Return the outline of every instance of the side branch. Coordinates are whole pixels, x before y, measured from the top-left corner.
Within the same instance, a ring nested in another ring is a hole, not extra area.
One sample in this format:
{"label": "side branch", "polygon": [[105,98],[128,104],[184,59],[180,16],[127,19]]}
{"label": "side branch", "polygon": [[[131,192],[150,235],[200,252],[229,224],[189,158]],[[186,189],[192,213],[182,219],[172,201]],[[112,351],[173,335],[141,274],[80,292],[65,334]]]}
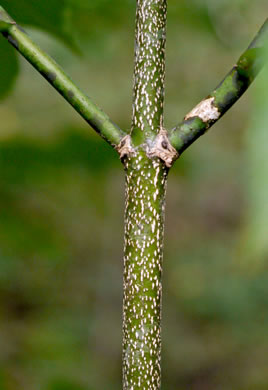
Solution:
{"label": "side branch", "polygon": [[243,94],[255,78],[267,59],[266,52],[268,44],[268,18],[263,25],[255,38],[246,50],[240,57],[235,65],[223,80],[209,96],[203,100],[190,112],[185,116],[183,121],[172,130],[169,138],[171,144],[177,151],[179,155],[194,142],[198,138],[206,132]]}
{"label": "side branch", "polygon": [[27,35],[20,26],[16,24],[1,6],[0,9],[0,32],[26,59],[73,107],[87,122],[97,132],[111,145],[116,146],[120,143],[121,139],[126,135],[122,130],[109,119],[107,115],[86,96],[73,82],[70,78],[56,62],[40,49]]}

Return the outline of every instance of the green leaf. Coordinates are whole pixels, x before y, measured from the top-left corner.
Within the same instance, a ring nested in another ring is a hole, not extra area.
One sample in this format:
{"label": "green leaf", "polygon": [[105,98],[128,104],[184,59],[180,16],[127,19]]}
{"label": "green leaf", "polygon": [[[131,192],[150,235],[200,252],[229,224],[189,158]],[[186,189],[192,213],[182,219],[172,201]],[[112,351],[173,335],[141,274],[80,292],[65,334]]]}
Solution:
{"label": "green leaf", "polygon": [[67,0],[13,0],[1,0],[1,4],[15,21],[19,24],[28,25],[45,30],[62,39],[66,43],[70,44],[71,40],[71,32],[66,30],[65,25],[65,15]]}
{"label": "green leaf", "polygon": [[12,86],[15,80],[18,73],[18,61],[17,56],[14,49],[0,36],[0,93],[0,99],[6,96],[6,95]]}
{"label": "green leaf", "polygon": [[129,31],[129,21],[131,20],[134,28],[135,6],[135,2],[131,0],[68,0],[69,7],[66,11],[66,25],[72,26],[73,31],[79,41],[88,42],[86,41],[108,39],[112,31],[122,30],[125,26]]}
{"label": "green leaf", "polygon": [[[18,24],[27,25],[45,30],[62,40],[66,44],[73,49],[77,49],[75,44],[71,25],[66,23],[67,0],[11,0],[1,0],[1,5]],[[0,98],[6,95],[6,94],[11,87],[15,79],[18,72],[18,63],[17,56],[14,49],[0,36]],[[70,8],[68,5],[68,12],[70,12]]]}

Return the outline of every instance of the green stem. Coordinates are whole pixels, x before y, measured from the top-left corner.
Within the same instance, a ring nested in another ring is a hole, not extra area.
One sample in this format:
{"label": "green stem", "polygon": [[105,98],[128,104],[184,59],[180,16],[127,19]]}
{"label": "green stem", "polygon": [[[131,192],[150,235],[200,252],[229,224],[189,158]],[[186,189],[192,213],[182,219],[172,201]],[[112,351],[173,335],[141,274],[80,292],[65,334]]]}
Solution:
{"label": "green stem", "polygon": [[169,139],[172,145],[177,151],[180,154],[194,142],[198,138],[206,132],[244,93],[255,78],[267,59],[266,52],[268,41],[268,18],[257,35],[247,49],[240,57],[235,65],[223,80],[210,95],[195,107],[190,113],[185,116],[184,120],[173,129],[170,134]]}
{"label": "green stem", "polygon": [[164,80],[165,76],[165,41],[167,0],[137,0],[136,27],[135,67],[134,74],[134,98],[131,139],[125,152],[124,161],[126,173],[125,249],[124,254],[124,291],[123,314],[123,390],[159,390],[161,382],[161,315],[163,240],[166,185],[168,168],[159,156],[165,157],[165,151],[168,146],[162,129],[163,121]]}
{"label": "green stem", "polygon": [[165,201],[167,176],[168,171],[164,163],[159,159],[150,160],[143,151],[139,151],[135,157],[127,158],[125,162],[126,172],[126,202],[125,225],[124,274],[123,334],[123,390],[159,390],[161,382],[161,312],[162,290],[162,269]]}
{"label": "green stem", "polygon": [[112,122],[104,112],[97,106],[76,86],[70,78],[57,63],[39,48],[15,22],[11,18],[1,6],[0,9],[0,32],[33,66],[74,108],[87,122],[98,133],[109,143],[114,146],[117,146],[126,134],[116,125]]}
{"label": "green stem", "polygon": [[134,145],[138,145],[149,139],[153,140],[163,125],[163,110],[164,90],[165,68],[166,19],[167,7],[166,0],[137,0],[136,25],[135,59],[134,80],[133,114],[132,119],[132,138]]}

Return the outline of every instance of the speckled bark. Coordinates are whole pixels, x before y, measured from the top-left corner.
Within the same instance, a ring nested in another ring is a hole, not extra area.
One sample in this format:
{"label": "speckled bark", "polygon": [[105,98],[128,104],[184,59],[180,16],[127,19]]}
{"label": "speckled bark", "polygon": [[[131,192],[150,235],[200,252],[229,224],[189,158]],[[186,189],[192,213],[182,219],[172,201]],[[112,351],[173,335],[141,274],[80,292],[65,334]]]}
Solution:
{"label": "speckled bark", "polygon": [[167,169],[162,161],[157,158],[152,160],[147,158],[144,152],[140,150],[135,157],[127,159],[125,163],[126,171],[126,198],[125,233],[124,280],[123,330],[123,390],[146,389],[160,389],[161,373],[160,363],[161,359],[161,313],[163,242],[165,198],[166,189]]}
{"label": "speckled bark", "polygon": [[164,89],[165,67],[166,18],[167,10],[166,0],[137,0],[136,25],[135,56],[134,85],[134,96],[132,126],[132,138],[135,145],[139,144],[149,139],[153,139],[163,125],[163,107]]}
{"label": "speckled bark", "polygon": [[171,161],[170,153],[174,153],[163,128],[163,108],[164,92],[166,16],[167,7],[166,0],[137,0],[135,58],[133,111],[131,137],[125,140],[120,151],[124,159],[126,174],[125,246],[124,257],[124,292],[123,315],[123,390],[130,390],[142,389],[147,390],[159,390],[161,381],[161,323],[162,271],[164,216],[166,185],[168,167]]}

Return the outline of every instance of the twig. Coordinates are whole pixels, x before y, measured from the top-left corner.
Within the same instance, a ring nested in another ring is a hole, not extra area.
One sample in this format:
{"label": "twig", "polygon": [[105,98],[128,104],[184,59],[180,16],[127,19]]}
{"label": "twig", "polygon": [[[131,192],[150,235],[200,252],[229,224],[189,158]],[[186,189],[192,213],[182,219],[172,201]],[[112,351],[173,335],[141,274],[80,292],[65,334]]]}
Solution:
{"label": "twig", "polygon": [[33,66],[74,108],[93,128],[99,134],[111,145],[116,146],[120,143],[121,139],[126,135],[119,127],[110,120],[108,116],[83,93],[73,82],[70,78],[57,63],[39,48],[28,36],[24,31],[7,13],[1,6],[0,9],[0,32]]}
{"label": "twig", "polygon": [[235,65],[223,80],[209,96],[203,100],[189,113],[185,116],[183,121],[172,130],[169,139],[171,144],[177,151],[179,155],[194,142],[198,138],[206,132],[242,95],[247,89],[263,66],[267,58],[266,51],[268,44],[268,20],[267,18],[257,35],[247,49],[240,57]]}

